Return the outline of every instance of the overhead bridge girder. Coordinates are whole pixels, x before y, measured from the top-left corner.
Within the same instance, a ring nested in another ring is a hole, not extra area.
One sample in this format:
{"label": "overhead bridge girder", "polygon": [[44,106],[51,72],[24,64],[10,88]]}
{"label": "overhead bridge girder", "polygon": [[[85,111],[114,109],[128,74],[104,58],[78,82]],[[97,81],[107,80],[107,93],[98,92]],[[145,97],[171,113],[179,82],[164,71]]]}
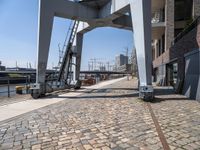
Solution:
{"label": "overhead bridge girder", "polygon": [[[135,41],[135,45],[137,53],[138,66],[140,86],[140,94],[141,98],[148,99],[152,99],[153,97],[152,78],[151,80],[152,72],[152,62],[151,39],[151,0],[110,0],[102,5],[95,6],[95,2],[91,4],[92,0],[83,2],[72,1],[62,0],[40,0],[39,5],[39,22],[38,45],[38,56],[37,75],[37,79],[33,93],[37,93],[38,95],[42,95],[46,93],[45,86],[45,73],[47,65],[48,55],[52,29],[53,23],[53,18],[56,16],[69,19],[76,20],[80,22],[78,32],[74,44],[77,50],[76,65],[76,79],[78,79],[80,71],[83,39],[83,34],[97,27],[107,26],[125,29],[132,30],[134,31],[133,36]],[[101,0],[97,1],[100,2]]]}

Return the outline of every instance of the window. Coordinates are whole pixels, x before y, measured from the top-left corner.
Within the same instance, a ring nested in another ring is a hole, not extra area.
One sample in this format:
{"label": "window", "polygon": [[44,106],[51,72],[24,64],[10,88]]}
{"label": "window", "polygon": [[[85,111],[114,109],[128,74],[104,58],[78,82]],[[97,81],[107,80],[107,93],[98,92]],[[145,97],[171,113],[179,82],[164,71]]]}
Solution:
{"label": "window", "polygon": [[192,9],[193,1],[191,0],[176,0],[175,3],[175,21],[177,21],[188,20],[192,18]]}

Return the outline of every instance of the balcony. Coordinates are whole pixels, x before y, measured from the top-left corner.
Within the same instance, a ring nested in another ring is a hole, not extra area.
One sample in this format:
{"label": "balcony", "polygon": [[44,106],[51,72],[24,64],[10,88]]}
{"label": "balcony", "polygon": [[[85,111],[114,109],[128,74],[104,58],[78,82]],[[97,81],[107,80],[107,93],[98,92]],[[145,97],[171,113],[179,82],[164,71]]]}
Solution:
{"label": "balcony", "polygon": [[152,27],[165,27],[165,16],[164,9],[160,9],[162,10],[152,12],[152,17],[151,24],[152,22]]}

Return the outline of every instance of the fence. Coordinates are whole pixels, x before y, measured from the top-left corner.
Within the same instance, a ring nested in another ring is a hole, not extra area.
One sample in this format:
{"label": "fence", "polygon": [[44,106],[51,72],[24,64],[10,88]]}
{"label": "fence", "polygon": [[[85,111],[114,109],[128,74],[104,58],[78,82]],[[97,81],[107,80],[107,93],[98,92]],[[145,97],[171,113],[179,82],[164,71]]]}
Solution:
{"label": "fence", "polygon": [[25,88],[26,94],[30,93],[29,92],[29,89],[28,88],[30,84],[30,79],[27,75],[26,77],[15,78],[5,77],[1,77],[0,80],[0,95],[5,95],[3,96],[7,95],[7,97],[10,97],[12,93],[16,94],[16,89],[12,87],[15,86],[24,86]]}

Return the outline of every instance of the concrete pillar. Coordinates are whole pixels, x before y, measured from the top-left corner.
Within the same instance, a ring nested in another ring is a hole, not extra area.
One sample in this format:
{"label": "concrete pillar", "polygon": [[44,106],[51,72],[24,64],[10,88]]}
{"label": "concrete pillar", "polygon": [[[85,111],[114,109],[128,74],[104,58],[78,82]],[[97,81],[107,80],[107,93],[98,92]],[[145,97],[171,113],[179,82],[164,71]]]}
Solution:
{"label": "concrete pillar", "polygon": [[198,17],[199,15],[200,17],[200,0],[193,0],[193,17],[194,19]]}
{"label": "concrete pillar", "polygon": [[175,16],[174,10],[175,4],[174,0],[166,0],[165,11],[165,21],[166,25],[165,32],[165,51],[169,49],[170,48],[172,43],[174,39],[174,14]]}
{"label": "concrete pillar", "polygon": [[151,29],[152,31],[151,24],[151,1],[149,0],[135,0],[134,3],[130,3],[131,9],[132,20],[134,33],[135,47],[136,47],[138,64],[139,78],[140,83],[139,87],[140,93],[140,98],[147,99],[152,99],[153,97],[152,78],[152,59],[151,34]]}

